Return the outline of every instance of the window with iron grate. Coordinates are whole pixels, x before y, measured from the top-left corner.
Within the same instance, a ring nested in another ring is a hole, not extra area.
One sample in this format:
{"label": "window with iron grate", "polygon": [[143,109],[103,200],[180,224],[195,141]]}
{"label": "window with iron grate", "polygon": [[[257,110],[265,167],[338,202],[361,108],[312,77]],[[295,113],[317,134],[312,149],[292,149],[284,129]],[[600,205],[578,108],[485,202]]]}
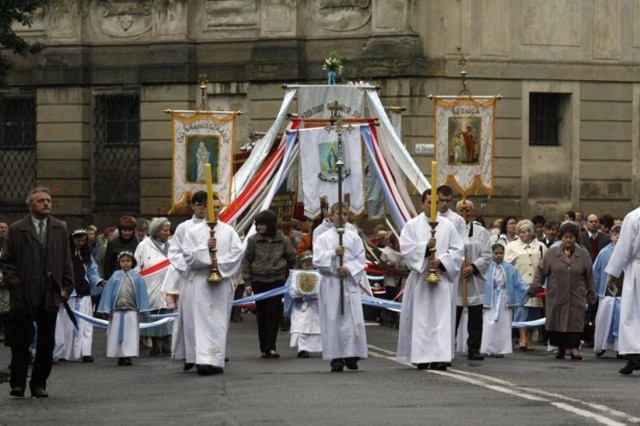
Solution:
{"label": "window with iron grate", "polygon": [[140,192],[140,101],[138,93],[120,93],[116,94],[99,94],[94,97],[94,129],[93,158],[93,205],[98,210],[121,211],[131,213],[139,212]]}
{"label": "window with iron grate", "polygon": [[6,211],[24,212],[25,197],[29,190],[36,186],[36,147],[36,98],[34,94],[11,95],[0,96],[0,210]]}
{"label": "window with iron grate", "polygon": [[559,129],[559,125],[561,121],[561,108],[560,103],[561,99],[561,95],[556,93],[529,93],[529,112],[530,116],[529,125],[529,142],[530,146],[560,146]]}

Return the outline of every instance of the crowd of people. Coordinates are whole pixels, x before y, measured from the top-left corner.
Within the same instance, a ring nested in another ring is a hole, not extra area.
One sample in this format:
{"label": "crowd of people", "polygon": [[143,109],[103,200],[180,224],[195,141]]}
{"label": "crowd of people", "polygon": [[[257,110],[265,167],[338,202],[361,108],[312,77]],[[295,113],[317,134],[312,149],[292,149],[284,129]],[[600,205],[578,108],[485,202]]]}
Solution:
{"label": "crowd of people", "polygon": [[[636,338],[640,320],[640,300],[634,282],[640,255],[638,208],[620,222],[609,215],[567,213],[557,222],[538,215],[529,220],[508,216],[486,228],[470,200],[454,201],[454,193],[447,185],[436,188],[437,214],[433,223],[431,190],[422,193],[420,214],[406,223],[400,233],[379,225],[369,240],[351,220],[347,204],[324,205],[322,215],[307,231],[283,230],[275,212],[266,209],[255,216],[254,227],[244,239],[229,225],[218,220],[214,228],[207,218],[207,192],[197,191],[192,198],[193,217],[179,224],[171,236],[171,223],[165,216],[147,220],[124,216],[100,234],[95,226],[69,231],[64,223],[52,216],[52,199],[47,187],[30,190],[26,200],[29,215],[10,225],[0,221],[0,320],[5,345],[11,349],[10,396],[24,397],[29,363],[33,364],[29,387],[33,398],[48,397],[46,386],[54,362],[69,361],[92,362],[93,324],[79,317],[103,317],[108,320],[106,356],[127,367],[147,347],[151,357],[168,354],[184,363],[182,369],[204,376],[224,373],[228,330],[238,287],[245,286],[242,294],[255,296],[260,357],[278,359],[277,337],[284,317],[290,318],[290,344],[300,359],[321,353],[333,372],[359,369],[358,361],[367,358],[366,333],[361,294],[371,295],[370,270],[381,275],[386,299],[400,303],[400,314],[385,310],[379,317],[384,324],[398,328],[397,360],[414,364],[417,369],[446,370],[457,352],[466,353],[468,360],[481,361],[487,356],[500,358],[514,351],[533,352],[535,336],[561,359],[582,360],[581,347],[591,346],[598,357],[611,349],[628,362],[619,372],[626,375],[640,368],[640,339]],[[214,211],[219,212],[222,203],[213,196]]]}

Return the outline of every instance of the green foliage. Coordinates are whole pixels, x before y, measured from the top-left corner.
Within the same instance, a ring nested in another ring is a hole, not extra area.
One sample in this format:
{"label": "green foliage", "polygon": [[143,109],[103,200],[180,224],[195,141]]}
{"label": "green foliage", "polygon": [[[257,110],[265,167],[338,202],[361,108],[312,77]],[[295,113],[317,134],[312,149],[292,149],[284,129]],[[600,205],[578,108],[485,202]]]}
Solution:
{"label": "green foliage", "polygon": [[17,35],[12,29],[12,24],[16,22],[29,26],[31,25],[31,15],[36,9],[44,4],[45,0],[0,0],[0,47],[3,51],[0,51],[0,86],[5,84],[8,71],[13,65],[11,61],[6,55],[6,51],[10,50],[16,54],[24,56],[37,53],[44,47],[41,43],[29,43]]}

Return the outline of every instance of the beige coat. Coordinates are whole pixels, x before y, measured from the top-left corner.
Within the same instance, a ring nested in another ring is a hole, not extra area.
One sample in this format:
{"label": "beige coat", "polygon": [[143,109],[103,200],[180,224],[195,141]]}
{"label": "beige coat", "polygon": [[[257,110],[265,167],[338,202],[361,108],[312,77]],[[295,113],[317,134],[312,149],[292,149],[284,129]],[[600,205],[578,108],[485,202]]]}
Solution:
{"label": "beige coat", "polygon": [[538,264],[530,290],[530,294],[535,294],[547,279],[546,296],[546,329],[550,331],[567,332],[582,332],[585,324],[585,306],[587,302],[595,303],[594,284],[592,272],[592,264],[590,254],[584,249],[577,246],[571,258],[565,257],[561,247],[552,248],[547,251],[542,261]]}

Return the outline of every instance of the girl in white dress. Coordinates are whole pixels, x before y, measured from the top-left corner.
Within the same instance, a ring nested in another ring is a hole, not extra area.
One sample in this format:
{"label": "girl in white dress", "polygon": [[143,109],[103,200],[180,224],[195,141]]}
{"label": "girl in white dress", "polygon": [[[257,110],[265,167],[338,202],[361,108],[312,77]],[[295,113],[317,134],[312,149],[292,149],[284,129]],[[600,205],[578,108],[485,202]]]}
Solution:
{"label": "girl in white dress", "polygon": [[484,294],[483,331],[480,352],[490,356],[502,357],[506,354],[512,353],[512,345],[511,334],[512,328],[513,308],[527,302],[529,285],[523,280],[516,269],[510,264],[503,261],[505,252],[504,246],[497,243],[492,246],[493,260],[488,268]]}

